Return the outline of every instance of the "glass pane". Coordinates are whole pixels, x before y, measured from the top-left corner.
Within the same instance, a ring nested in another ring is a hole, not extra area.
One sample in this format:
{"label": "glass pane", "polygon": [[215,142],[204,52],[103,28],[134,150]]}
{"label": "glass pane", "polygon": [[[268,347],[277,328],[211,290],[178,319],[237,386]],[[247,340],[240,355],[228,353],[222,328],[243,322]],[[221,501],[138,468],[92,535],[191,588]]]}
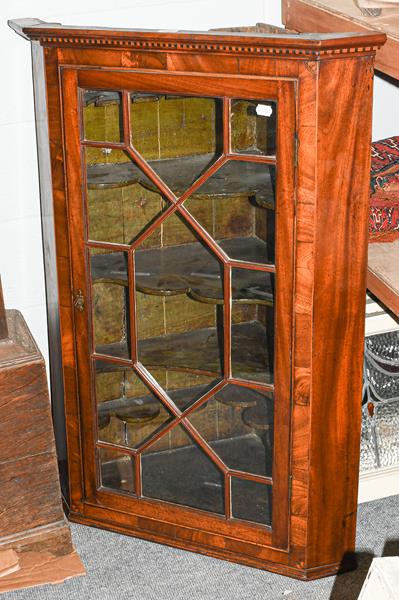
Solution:
{"label": "glass pane", "polygon": [[378,450],[379,465],[384,468],[385,467],[397,466],[399,463],[399,438],[398,434],[399,428],[399,401],[379,405],[375,413],[375,419],[376,439]]}
{"label": "glass pane", "polygon": [[399,438],[398,434],[399,426],[399,400],[374,405],[373,416],[365,412],[363,416],[361,448],[361,471],[391,467],[399,465]]}
{"label": "glass pane", "polygon": [[190,422],[225,464],[229,468],[246,472],[271,477],[272,471],[273,439],[273,395],[237,385],[228,385],[187,417]]}
{"label": "glass pane", "polygon": [[83,97],[83,111],[84,139],[92,141],[121,142],[123,139],[123,129],[121,103],[121,94],[118,92],[85,90]]}
{"label": "glass pane", "polygon": [[370,416],[367,405],[362,407],[362,425],[361,436],[360,459],[360,471],[363,472],[378,469],[378,456],[376,436],[375,425],[375,410],[373,416]]}
{"label": "glass pane", "polygon": [[[88,235],[89,239],[95,241],[103,241],[128,245],[134,242],[166,209],[170,203],[158,192],[155,186],[152,190],[148,190],[148,179],[124,151],[101,148],[85,148],[87,176],[87,193]],[[149,247],[145,240],[142,247]]]}
{"label": "glass pane", "polygon": [[99,448],[98,451],[100,470],[100,476],[101,486],[107,488],[130,493],[134,493],[134,458],[109,449]]}
{"label": "glass pane", "polygon": [[115,371],[115,364],[97,360],[95,378],[98,425],[98,440],[126,446],[130,448],[137,448],[154,435],[173,419],[173,415],[163,404],[154,393],[150,391],[133,370],[128,369]]}
{"label": "glass pane", "polygon": [[200,240],[182,218],[174,214],[162,224],[161,232],[154,232],[154,245],[158,240],[158,246],[147,250],[135,250],[137,327],[139,360],[151,373],[153,369],[163,369],[168,390],[178,390],[179,408],[184,408],[203,394],[213,382],[221,377],[223,372],[223,268],[217,258]]}
{"label": "glass pane", "polygon": [[271,101],[243,100],[231,100],[231,147],[233,152],[246,154],[265,155],[274,155],[276,151],[276,130],[277,116],[276,103]]}
{"label": "glass pane", "polygon": [[399,374],[399,332],[395,329],[394,331],[386,332],[382,334],[371,335],[366,337],[365,343],[368,357],[370,356],[382,367],[390,371],[394,374]]}
{"label": "glass pane", "polygon": [[233,477],[231,481],[231,490],[232,512],[233,517],[244,520],[259,523],[270,526],[271,524],[271,486],[257,482]]}
{"label": "glass pane", "polygon": [[193,373],[188,371],[182,371],[170,369],[163,367],[156,367],[147,369],[157,382],[160,384],[176,407],[182,412],[202,397],[216,385],[221,380],[211,375]]}
{"label": "glass pane", "polygon": [[124,358],[130,358],[129,341],[129,329],[130,325],[129,312],[129,304],[127,274],[127,253],[107,251],[98,248],[89,250],[91,266],[92,290],[92,308],[94,343],[95,351],[102,354]]}
{"label": "glass pane", "polygon": [[142,479],[143,495],[150,498],[154,498],[219,514],[224,514],[224,479],[222,473],[194,440],[187,433],[180,424],[142,454]]}
{"label": "glass pane", "polygon": [[[174,193],[179,197],[215,160],[222,152],[222,101],[219,99],[156,94],[131,93],[131,114],[132,144]],[[147,181],[149,188],[154,189],[153,183]]]}
{"label": "glass pane", "polygon": [[361,471],[397,466],[399,462],[399,438],[398,434],[399,424],[399,332],[395,330],[366,337],[365,344],[365,367],[364,371],[367,388],[366,402],[363,408],[363,414],[361,452]]}
{"label": "glass pane", "polygon": [[184,205],[201,226],[216,240],[230,258],[245,261],[270,264],[274,262],[275,250],[275,166],[266,164],[234,160],[227,162],[210,177],[185,201]]}
{"label": "glass pane", "polygon": [[274,274],[246,269],[232,269],[232,292],[233,296],[231,342],[232,346],[231,351],[232,375],[237,378],[265,383],[273,383],[274,352]]}

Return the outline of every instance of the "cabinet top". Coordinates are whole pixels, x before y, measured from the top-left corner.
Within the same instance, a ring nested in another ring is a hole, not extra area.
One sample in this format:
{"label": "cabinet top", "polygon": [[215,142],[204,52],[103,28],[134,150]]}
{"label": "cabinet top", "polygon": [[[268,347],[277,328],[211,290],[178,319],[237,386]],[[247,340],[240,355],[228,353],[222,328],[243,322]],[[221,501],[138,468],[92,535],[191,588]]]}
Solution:
{"label": "cabinet top", "polygon": [[104,47],[149,50],[193,52],[207,52],[237,54],[275,54],[303,55],[316,57],[325,54],[358,53],[373,53],[386,42],[386,36],[382,33],[331,33],[327,34],[313,33],[260,33],[258,27],[247,27],[245,32],[233,27],[231,31],[184,31],[170,30],[126,29],[120,28],[65,26],[59,23],[49,23],[36,19],[26,18],[8,21],[9,26],[23,37],[32,41],[39,41],[43,46]]}

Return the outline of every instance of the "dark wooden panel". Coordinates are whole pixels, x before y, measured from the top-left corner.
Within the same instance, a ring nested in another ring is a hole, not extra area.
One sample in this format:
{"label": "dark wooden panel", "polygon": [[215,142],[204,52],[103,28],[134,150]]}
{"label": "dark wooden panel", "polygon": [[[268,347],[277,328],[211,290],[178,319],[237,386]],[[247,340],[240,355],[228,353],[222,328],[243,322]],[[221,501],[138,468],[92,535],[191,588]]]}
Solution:
{"label": "dark wooden panel", "polygon": [[49,400],[46,385],[44,362],[41,360],[30,363],[29,368],[25,365],[16,368],[12,367],[0,369],[0,387],[2,391],[0,398],[0,463],[18,458],[22,458],[34,454],[53,452],[53,438],[49,433],[52,427],[51,419],[49,411]]}
{"label": "dark wooden panel", "polygon": [[0,504],[2,508],[0,519],[0,526],[3,537],[50,523],[62,520],[63,518],[55,454],[55,452],[32,456],[28,456],[24,458],[0,463]]}
{"label": "dark wooden panel", "polygon": [[[0,387],[2,391],[0,401],[0,547],[11,547],[17,549],[29,549],[33,547],[40,549],[54,548],[58,544],[58,554],[64,554],[71,550],[70,534],[66,527],[62,506],[48,391],[44,361],[20,313],[16,311],[7,311],[10,338],[0,343]],[[43,528],[39,537],[34,530],[38,527]]]}

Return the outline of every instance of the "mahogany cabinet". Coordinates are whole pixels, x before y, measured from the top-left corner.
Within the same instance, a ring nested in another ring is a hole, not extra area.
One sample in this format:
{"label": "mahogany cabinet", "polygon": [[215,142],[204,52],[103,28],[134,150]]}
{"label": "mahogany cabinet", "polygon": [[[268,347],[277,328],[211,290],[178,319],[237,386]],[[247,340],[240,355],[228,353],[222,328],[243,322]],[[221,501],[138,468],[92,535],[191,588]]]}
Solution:
{"label": "mahogany cabinet", "polygon": [[385,35],[259,34],[259,27],[245,32],[161,32],[68,27],[31,20],[10,24],[32,42],[47,274],[54,397],[64,396],[71,520],[129,534],[304,579],[320,577],[349,567],[355,534],[359,450],[373,58]]}

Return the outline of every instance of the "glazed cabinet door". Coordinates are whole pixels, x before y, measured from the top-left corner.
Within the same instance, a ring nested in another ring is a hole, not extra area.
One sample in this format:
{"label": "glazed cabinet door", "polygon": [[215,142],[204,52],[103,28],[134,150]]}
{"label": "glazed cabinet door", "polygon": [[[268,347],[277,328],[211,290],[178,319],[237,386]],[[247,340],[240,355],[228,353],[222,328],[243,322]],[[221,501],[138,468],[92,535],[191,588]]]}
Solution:
{"label": "glazed cabinet door", "polygon": [[293,82],[256,77],[170,74],[141,71],[64,68],[62,74],[64,123],[75,314],[75,334],[78,369],[84,502],[132,515],[211,532],[286,549],[288,543],[291,361],[294,231],[295,116],[296,89]]}

